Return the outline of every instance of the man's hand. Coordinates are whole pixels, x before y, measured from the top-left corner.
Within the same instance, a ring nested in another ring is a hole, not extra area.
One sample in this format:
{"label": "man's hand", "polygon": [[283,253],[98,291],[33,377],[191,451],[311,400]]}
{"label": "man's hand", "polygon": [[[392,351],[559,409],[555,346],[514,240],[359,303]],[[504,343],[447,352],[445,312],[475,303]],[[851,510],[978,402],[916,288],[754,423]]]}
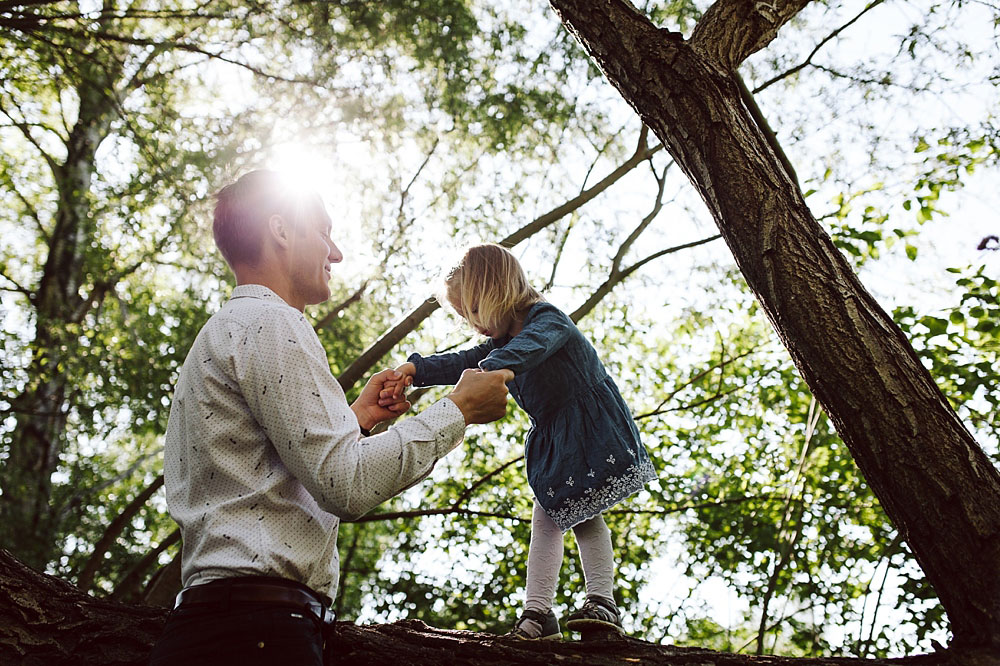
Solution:
{"label": "man's hand", "polygon": [[415,365],[410,362],[406,362],[395,368],[395,372],[400,374],[398,379],[391,378],[385,381],[379,395],[378,404],[381,406],[387,406],[398,402],[405,399],[404,394],[405,389],[412,384],[416,371]]}
{"label": "man's hand", "polygon": [[387,383],[402,382],[405,378],[402,374],[394,370],[384,370],[371,377],[357,399],[351,406],[358,420],[359,425],[362,429],[369,430],[382,421],[394,418],[407,411],[412,406],[401,392],[398,398],[391,398],[392,390],[389,399],[380,400],[380,396],[383,392]]}
{"label": "man's hand", "polygon": [[463,413],[467,425],[478,423],[488,423],[503,417],[506,413],[508,390],[505,383],[515,378],[513,372],[507,369],[491,371],[469,369],[464,371],[454,389],[447,397],[453,401]]}

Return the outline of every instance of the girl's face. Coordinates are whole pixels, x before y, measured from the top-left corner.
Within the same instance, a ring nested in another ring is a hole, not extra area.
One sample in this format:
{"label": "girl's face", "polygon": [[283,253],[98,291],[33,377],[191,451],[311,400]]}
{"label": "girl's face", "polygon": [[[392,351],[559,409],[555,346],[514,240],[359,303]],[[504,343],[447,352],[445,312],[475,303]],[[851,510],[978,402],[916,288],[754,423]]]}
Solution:
{"label": "girl's face", "polygon": [[513,312],[501,314],[494,328],[484,326],[478,316],[478,305],[473,303],[467,310],[458,295],[449,294],[448,298],[454,309],[480,334],[492,338],[502,338],[515,335],[519,332],[519,327]]}

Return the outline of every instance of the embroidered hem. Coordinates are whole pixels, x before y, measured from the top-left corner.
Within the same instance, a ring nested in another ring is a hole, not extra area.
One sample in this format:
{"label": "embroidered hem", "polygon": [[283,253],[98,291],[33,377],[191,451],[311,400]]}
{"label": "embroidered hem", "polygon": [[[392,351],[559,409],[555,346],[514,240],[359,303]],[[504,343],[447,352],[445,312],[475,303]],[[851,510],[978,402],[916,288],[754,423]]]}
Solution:
{"label": "embroidered hem", "polygon": [[559,510],[545,510],[549,516],[563,532],[602,513],[638,491],[648,482],[657,478],[654,467],[650,461],[646,460],[638,464],[630,465],[621,476],[608,478],[606,485],[600,488],[589,488],[584,491],[584,495],[578,499],[567,499]]}

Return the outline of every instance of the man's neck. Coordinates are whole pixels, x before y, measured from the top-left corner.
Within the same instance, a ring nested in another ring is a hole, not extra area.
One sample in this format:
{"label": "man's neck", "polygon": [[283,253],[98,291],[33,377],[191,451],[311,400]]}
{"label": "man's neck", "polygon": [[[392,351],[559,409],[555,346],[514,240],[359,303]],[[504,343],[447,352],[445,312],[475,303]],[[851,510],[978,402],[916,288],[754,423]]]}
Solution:
{"label": "man's neck", "polygon": [[305,303],[298,298],[288,277],[273,270],[263,270],[257,267],[240,266],[233,269],[238,285],[255,284],[264,286],[272,290],[288,304],[300,311],[304,311]]}

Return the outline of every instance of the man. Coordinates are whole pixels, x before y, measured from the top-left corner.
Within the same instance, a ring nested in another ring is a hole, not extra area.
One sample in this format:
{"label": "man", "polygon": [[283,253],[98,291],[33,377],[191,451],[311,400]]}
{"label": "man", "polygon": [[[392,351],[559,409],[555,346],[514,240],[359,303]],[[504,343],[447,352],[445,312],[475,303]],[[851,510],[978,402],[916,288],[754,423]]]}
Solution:
{"label": "man", "polygon": [[509,371],[467,373],[446,398],[378,435],[369,435],[371,427],[410,408],[404,397],[380,407],[379,394],[386,380],[399,376],[389,369],[373,376],[355,402],[350,405],[330,371],[325,352],[303,313],[305,306],[328,300],[331,266],[344,258],[331,237],[332,223],[318,194],[299,195],[274,172],[255,170],[218,192],[213,228],[216,243],[237,278],[232,297],[199,333],[179,374],[165,440],[165,482],[168,507],[183,532],[182,590],[152,657],[152,664],[322,664],[322,629],[338,584],[337,532],[340,519],[353,519],[427,476],[437,461],[461,442],[466,424],[489,422],[505,415]]}

